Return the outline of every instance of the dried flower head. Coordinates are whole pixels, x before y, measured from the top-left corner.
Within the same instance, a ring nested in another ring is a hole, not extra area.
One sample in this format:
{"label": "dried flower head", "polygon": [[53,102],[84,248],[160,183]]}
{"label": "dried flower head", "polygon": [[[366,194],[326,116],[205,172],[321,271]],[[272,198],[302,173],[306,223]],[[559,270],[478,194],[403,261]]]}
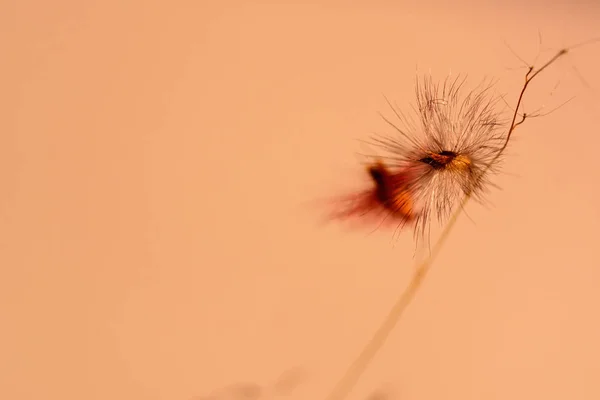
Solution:
{"label": "dried flower head", "polygon": [[490,184],[487,172],[497,170],[501,160],[498,156],[505,142],[507,132],[506,124],[502,122],[498,108],[499,96],[494,96],[491,83],[483,83],[473,90],[463,93],[465,78],[446,79],[439,85],[429,76],[417,81],[416,90],[416,105],[413,109],[417,123],[412,115],[407,117],[402,111],[389,102],[397,121],[381,116],[394,131],[394,135],[377,135],[368,142],[382,150],[367,167],[372,183],[370,188],[346,197],[347,203],[337,211],[334,217],[347,218],[370,216],[380,218],[381,222],[394,224],[400,228],[411,225],[420,236],[425,235],[433,215],[442,224],[463,197],[468,194],[482,201]]}

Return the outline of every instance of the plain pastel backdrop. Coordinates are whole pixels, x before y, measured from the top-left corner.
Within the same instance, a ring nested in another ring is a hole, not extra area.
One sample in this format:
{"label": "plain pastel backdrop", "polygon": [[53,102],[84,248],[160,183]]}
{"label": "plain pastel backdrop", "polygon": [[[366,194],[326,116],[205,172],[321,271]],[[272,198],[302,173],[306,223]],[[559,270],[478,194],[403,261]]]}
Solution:
{"label": "plain pastel backdrop", "polygon": [[[600,4],[596,1],[370,1],[342,2],[5,0],[0,3],[0,183],[0,399],[190,400],[241,382],[259,385],[270,399],[280,374],[298,370],[298,384],[288,396],[293,399],[323,399],[381,322],[411,274],[414,245],[409,231],[392,240],[392,231],[353,231],[341,225],[322,225],[312,200],[337,193],[363,180],[359,141],[375,131],[388,132],[377,112],[389,113],[383,93],[407,110],[413,99],[415,73],[430,73],[440,80],[451,74],[468,74],[470,86],[487,77],[498,78],[497,89],[512,107],[526,69],[505,43],[526,62],[534,62],[542,38],[541,61],[562,47],[600,36]],[[550,110],[575,97],[550,115],[530,120],[517,131],[496,189],[490,193],[488,208],[472,204],[461,219],[416,300],[349,398],[363,399],[380,390],[392,400],[462,399],[600,399],[600,240],[600,172],[597,149],[600,144],[600,43],[578,48],[533,82],[525,102],[525,111]]]}

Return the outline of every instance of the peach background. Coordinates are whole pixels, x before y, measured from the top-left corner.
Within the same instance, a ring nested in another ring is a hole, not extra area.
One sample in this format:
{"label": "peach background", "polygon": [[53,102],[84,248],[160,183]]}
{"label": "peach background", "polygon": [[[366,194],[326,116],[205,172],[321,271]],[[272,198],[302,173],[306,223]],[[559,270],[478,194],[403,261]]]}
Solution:
{"label": "peach background", "polygon": [[[318,224],[319,216],[306,206],[313,198],[338,192],[362,173],[355,154],[359,139],[385,127],[376,112],[387,111],[382,93],[404,105],[411,101],[415,69],[443,78],[449,73],[468,73],[473,84],[486,75],[499,78],[498,86],[512,106],[524,72],[503,43],[504,39],[528,61],[536,57],[538,28],[545,46],[555,49],[599,35],[599,2],[425,2],[269,2],[9,0],[0,5],[1,80],[0,213],[0,399],[190,399],[239,382],[251,382],[270,390],[280,373],[298,367],[303,379],[289,398],[322,399],[372,334],[407,281],[411,267],[413,244],[407,233],[393,245],[390,231],[362,232]],[[525,110],[557,106],[575,94],[575,100],[549,116],[527,122],[511,146],[505,173],[495,180],[504,190],[491,193],[492,208],[469,207],[470,219],[463,217],[424,287],[389,342],[349,398],[363,399],[381,388],[394,399],[600,399],[600,262],[598,258],[600,206],[598,155],[600,116],[600,43],[577,50],[531,87]]]}

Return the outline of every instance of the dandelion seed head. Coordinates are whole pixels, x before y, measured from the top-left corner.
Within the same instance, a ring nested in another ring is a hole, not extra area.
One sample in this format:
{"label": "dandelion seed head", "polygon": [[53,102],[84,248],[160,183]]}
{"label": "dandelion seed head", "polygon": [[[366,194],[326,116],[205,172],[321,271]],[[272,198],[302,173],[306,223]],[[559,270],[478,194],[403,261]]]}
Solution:
{"label": "dandelion seed head", "polygon": [[375,135],[369,143],[383,151],[382,157],[369,164],[367,170],[374,185],[368,190],[370,202],[363,201],[360,209],[379,208],[387,219],[398,220],[404,226],[413,225],[415,232],[422,236],[426,233],[433,217],[442,225],[463,197],[468,194],[482,202],[490,185],[489,175],[499,169],[501,160],[499,156],[506,137],[507,124],[502,118],[498,105],[500,97],[494,95],[492,89],[493,83],[484,81],[474,89],[465,90],[465,77],[448,78],[436,84],[429,74],[416,82],[416,101],[411,113],[405,112],[387,100],[395,118],[381,116],[392,129],[392,133]]}

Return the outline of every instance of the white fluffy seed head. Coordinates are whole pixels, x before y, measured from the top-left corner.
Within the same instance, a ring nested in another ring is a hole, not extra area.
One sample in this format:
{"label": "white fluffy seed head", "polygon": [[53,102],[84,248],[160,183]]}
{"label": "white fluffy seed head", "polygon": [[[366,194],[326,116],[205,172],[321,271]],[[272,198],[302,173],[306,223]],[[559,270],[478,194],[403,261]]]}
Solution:
{"label": "white fluffy seed head", "polygon": [[460,77],[436,83],[428,75],[416,83],[416,104],[408,115],[389,103],[393,110],[395,118],[382,117],[395,130],[394,135],[375,136],[371,143],[385,150],[389,168],[408,169],[415,174],[410,186],[416,213],[415,231],[424,234],[433,214],[443,224],[463,196],[469,194],[481,202],[490,184],[488,178],[489,174],[497,171],[501,160],[498,156],[506,138],[508,123],[502,120],[499,104],[500,97],[493,93],[491,82],[483,82],[474,89],[464,90],[465,79]]}

